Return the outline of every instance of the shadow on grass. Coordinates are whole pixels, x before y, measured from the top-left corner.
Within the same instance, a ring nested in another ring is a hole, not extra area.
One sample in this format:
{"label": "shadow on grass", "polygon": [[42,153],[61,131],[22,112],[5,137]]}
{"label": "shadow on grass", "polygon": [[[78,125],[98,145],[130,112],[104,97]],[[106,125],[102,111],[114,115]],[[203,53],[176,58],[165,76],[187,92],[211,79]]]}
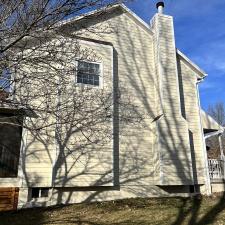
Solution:
{"label": "shadow on grass", "polygon": [[199,225],[213,224],[218,222],[218,218],[224,220],[222,213],[225,207],[224,195],[220,197],[204,197],[198,196],[191,198],[162,198],[158,199],[152,198],[145,199],[137,198],[106,202],[74,204],[68,206],[61,205],[53,207],[43,208],[24,209],[16,212],[5,212],[0,214],[0,225],[26,225],[55,224],[100,225],[123,225],[127,224],[132,225],[162,224],[175,225],[185,224],[194,225],[194,224]]}

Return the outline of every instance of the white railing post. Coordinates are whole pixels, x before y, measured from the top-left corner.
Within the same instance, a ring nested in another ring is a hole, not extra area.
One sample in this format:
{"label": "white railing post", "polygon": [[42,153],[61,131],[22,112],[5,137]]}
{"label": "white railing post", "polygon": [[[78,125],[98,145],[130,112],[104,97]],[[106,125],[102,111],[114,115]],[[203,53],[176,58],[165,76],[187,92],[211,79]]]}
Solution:
{"label": "white railing post", "polygon": [[219,142],[220,153],[220,157],[223,161],[224,159],[224,154],[223,147],[222,134],[219,134],[218,136]]}
{"label": "white railing post", "polygon": [[225,179],[225,160],[223,158],[222,162],[223,168],[223,175],[222,179]]}
{"label": "white railing post", "polygon": [[224,154],[223,143],[222,138],[222,134],[221,132],[218,136],[219,141],[220,155],[221,160],[223,169],[223,174],[222,179],[225,179],[225,159]]}

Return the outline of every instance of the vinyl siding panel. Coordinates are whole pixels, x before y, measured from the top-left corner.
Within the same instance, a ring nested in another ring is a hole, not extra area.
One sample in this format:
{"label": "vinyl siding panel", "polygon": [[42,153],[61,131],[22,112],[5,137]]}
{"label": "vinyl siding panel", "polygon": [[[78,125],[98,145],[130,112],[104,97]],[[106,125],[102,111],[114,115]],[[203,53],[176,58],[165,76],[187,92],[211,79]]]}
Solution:
{"label": "vinyl siding panel", "polygon": [[[153,168],[152,123],[155,112],[155,83],[153,59],[153,51],[152,36],[126,15],[122,14],[109,19],[109,21],[101,22],[102,28],[109,23],[117,29],[117,32],[113,32],[109,34],[102,34],[101,40],[107,41],[112,43],[115,50],[118,64],[113,66],[119,78],[119,89],[121,93],[121,101],[125,102],[128,101],[132,103],[136,115],[134,117],[142,122],[129,123],[125,121],[114,121],[115,126],[120,125],[120,130],[119,149],[113,149],[112,140],[108,144],[100,145],[92,145],[81,150],[81,152],[76,150],[80,143],[76,143],[76,137],[71,136],[67,144],[68,151],[64,150],[55,160],[54,155],[57,154],[56,146],[52,139],[52,145],[47,147],[37,140],[33,139],[32,134],[28,134],[29,148],[26,153],[26,171],[28,182],[30,186],[50,186],[52,181],[56,187],[103,186],[112,186],[119,177],[119,182],[124,185],[130,185],[138,182],[142,185],[148,185],[153,184]],[[107,92],[112,91],[112,51],[109,47],[99,44],[94,44],[90,41],[80,41],[80,47],[95,52],[97,58],[99,58],[103,65],[103,90]],[[93,34],[87,34],[84,36],[99,39]],[[120,112],[121,115],[125,110],[124,108]],[[54,168],[54,161],[56,160],[56,164]],[[117,165],[118,161],[121,164]],[[36,171],[39,171],[37,175]]]}
{"label": "vinyl siding panel", "polygon": [[[157,122],[158,147],[157,148],[159,152],[158,158],[160,171],[158,174],[157,184],[165,186],[170,185],[188,185],[192,184],[192,170],[191,157],[188,132],[188,124],[181,114],[180,92],[178,84],[178,78],[176,54],[172,17],[158,14],[151,20],[152,28],[154,31],[154,42],[155,46],[154,50],[157,70],[157,75],[159,78],[158,84],[160,104],[158,106],[160,112],[161,110],[161,117]],[[174,175],[164,163],[164,161],[168,161],[175,166],[177,176]]]}
{"label": "vinyl siding panel", "polygon": [[[129,98],[135,108],[136,113],[139,114],[140,124],[129,122],[121,121],[119,126],[120,128],[119,135],[119,149],[114,149],[114,156],[118,156],[119,170],[114,168],[115,177],[119,177],[119,184],[124,186],[135,185],[152,185],[154,182],[154,167],[155,165],[153,159],[154,152],[153,145],[153,126],[152,121],[156,113],[155,104],[156,106],[156,97],[155,90],[156,78],[154,74],[155,69],[154,65],[152,36],[126,15],[122,14],[110,20],[111,25],[116,27],[116,32],[109,35],[102,35],[104,40],[112,43],[117,55],[118,67],[119,88],[121,91],[121,101],[124,101]],[[94,35],[90,36],[95,39],[99,39]],[[123,108],[119,108],[121,116]],[[144,115],[145,119],[141,120]]]}
{"label": "vinyl siding panel", "polygon": [[200,119],[199,115],[200,111],[198,104],[198,97],[196,85],[197,79],[197,74],[188,66],[186,62],[182,60],[178,55],[178,59],[179,83],[181,91],[182,111],[184,118],[188,121],[188,125],[191,137],[192,164],[195,171],[192,171],[196,174],[194,183],[199,184],[205,184],[205,169],[203,153],[204,149],[202,141],[202,137],[200,125]]}

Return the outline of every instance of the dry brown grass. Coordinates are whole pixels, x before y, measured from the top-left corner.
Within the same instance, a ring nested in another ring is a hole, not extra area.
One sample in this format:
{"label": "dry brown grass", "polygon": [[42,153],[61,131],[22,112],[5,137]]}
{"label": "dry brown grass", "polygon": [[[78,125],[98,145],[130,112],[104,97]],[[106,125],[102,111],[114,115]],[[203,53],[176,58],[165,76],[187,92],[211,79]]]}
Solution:
{"label": "dry brown grass", "polygon": [[192,198],[171,198],[149,199],[129,199],[109,202],[76,204],[67,206],[61,206],[45,208],[27,209],[15,212],[0,213],[0,225],[47,225],[51,224],[58,225],[68,225],[72,224],[83,225],[159,225],[198,224],[206,225],[207,224],[225,224],[225,201],[224,196],[212,196],[214,197]]}

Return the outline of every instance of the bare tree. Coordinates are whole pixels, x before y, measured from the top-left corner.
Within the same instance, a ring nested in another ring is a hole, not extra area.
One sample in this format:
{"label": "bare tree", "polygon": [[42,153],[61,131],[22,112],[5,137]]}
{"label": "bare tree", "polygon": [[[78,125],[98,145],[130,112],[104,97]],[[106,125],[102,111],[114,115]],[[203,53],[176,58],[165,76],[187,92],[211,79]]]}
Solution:
{"label": "bare tree", "polygon": [[[72,16],[79,16],[83,14],[83,12],[93,9],[97,9],[104,6],[107,7],[122,1],[114,0],[109,1],[103,0],[56,0],[13,0],[11,1],[0,1],[0,65],[1,77],[3,78],[0,83],[2,89],[7,89],[11,81],[10,78],[10,68],[14,67],[23,60],[22,56],[25,50],[30,47],[25,39],[32,38],[36,40],[36,49],[43,46],[37,44],[38,42],[42,42],[44,37],[45,39],[47,34],[48,36],[50,31],[54,30],[56,24],[61,21]],[[15,57],[15,53],[21,57]]]}
{"label": "bare tree", "polygon": [[[98,149],[102,152],[112,143],[113,136],[118,135],[129,122],[144,127],[144,119],[148,114],[145,109],[140,109],[135,103],[125,84],[116,85],[110,84],[105,88],[95,88],[90,85],[75,84],[75,74],[83,73],[82,62],[98,62],[102,60],[101,56],[95,49],[82,45],[80,41],[87,33],[101,35],[116,32],[116,28],[106,23],[104,27],[86,25],[97,17],[87,17],[84,21],[78,22],[79,28],[69,32],[65,29],[61,29],[62,20],[71,16],[82,15],[87,10],[104,6],[107,8],[121,1],[87,0],[34,0],[30,1],[22,0],[20,1],[2,1],[0,7],[1,13],[0,44],[0,69],[2,78],[0,82],[2,95],[1,100],[3,105],[8,105],[17,110],[6,119],[4,117],[0,118],[0,123],[26,128],[33,139],[27,141],[23,154],[26,156],[31,154],[38,159],[39,149],[30,153],[29,148],[33,143],[42,143],[51,161],[56,161],[53,165],[55,184],[64,185],[77,177],[70,176],[70,172],[78,161],[85,157],[86,161],[83,169],[79,175],[92,172],[97,165],[92,163],[92,158],[96,157],[91,150]],[[58,154],[54,160],[52,157],[51,148],[56,140]],[[104,163],[109,166],[106,173],[112,173],[112,162],[107,159]],[[120,124],[120,129],[113,127],[111,123]],[[26,177],[26,162],[23,162],[23,170]],[[104,16],[104,11],[99,11],[98,16]],[[69,158],[69,166],[64,163]],[[64,173],[58,170],[64,167]],[[3,141],[2,145],[10,146]],[[8,150],[13,151],[13,145]],[[95,67],[90,70],[97,70]],[[113,182],[110,178],[108,182]],[[107,182],[107,179],[101,182]]]}
{"label": "bare tree", "polygon": [[[123,2],[120,0],[80,0],[76,1],[72,0],[18,0],[14,1],[0,1],[0,73],[0,95],[1,102],[13,95],[14,97],[13,101],[14,107],[24,107],[31,110],[48,113],[53,113],[59,108],[58,104],[49,104],[55,102],[56,97],[63,91],[59,87],[65,88],[66,82],[71,81],[70,77],[75,73],[77,69],[74,64],[74,59],[98,61],[98,58],[93,50],[86,48],[81,49],[78,39],[78,35],[82,36],[89,27],[82,27],[82,32],[78,32],[69,38],[70,45],[68,42],[68,37],[59,32],[58,24],[70,17],[81,16],[87,11],[104,7],[108,8],[117,3]],[[96,27],[90,32],[109,32],[109,29]],[[62,109],[62,100],[60,103]]]}
{"label": "bare tree", "polygon": [[[223,102],[218,102],[213,105],[209,105],[208,109],[207,111],[210,116],[214,119],[222,126],[224,126],[225,124],[225,107]],[[210,148],[210,150],[208,152],[209,157],[214,158],[218,158],[220,155],[220,146],[217,135],[216,137],[212,137],[208,139],[207,140],[207,144]],[[225,138],[223,133],[223,142],[225,145]]]}
{"label": "bare tree", "polygon": [[224,126],[225,124],[225,107],[223,102],[218,102],[213,105],[209,105],[208,110],[207,110],[209,115],[213,117],[221,126]]}
{"label": "bare tree", "polygon": [[[0,90],[1,102],[11,95],[14,95],[13,104],[17,107],[24,107],[41,112],[55,112],[58,108],[58,104],[49,104],[57,101],[55,99],[62,92],[61,87],[65,92],[66,86],[72,80],[70,79],[78,69],[74,64],[74,59],[94,61],[98,61],[99,59],[95,52],[89,48],[81,48],[79,41],[79,36],[84,36],[86,31],[95,33],[112,32],[114,31],[108,27],[99,28],[101,27],[88,28],[85,24],[81,25],[82,31],[75,32],[71,37],[65,37],[65,33],[58,29],[59,25],[65,19],[77,16],[81,16],[87,11],[104,7],[106,9],[115,4],[124,2],[120,0],[58,0],[18,0],[14,1],[0,1]],[[101,11],[97,16],[105,12]],[[62,109],[62,100],[60,103]]]}

